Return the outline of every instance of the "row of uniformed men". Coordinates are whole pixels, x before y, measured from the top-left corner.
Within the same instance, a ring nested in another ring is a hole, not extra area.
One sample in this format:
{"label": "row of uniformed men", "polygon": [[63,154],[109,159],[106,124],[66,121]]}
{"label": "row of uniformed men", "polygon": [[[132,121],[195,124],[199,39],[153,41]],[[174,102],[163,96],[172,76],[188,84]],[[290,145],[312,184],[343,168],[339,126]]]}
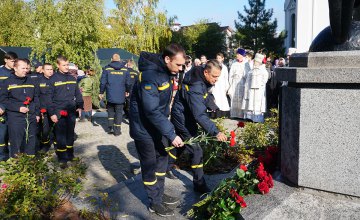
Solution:
{"label": "row of uniformed men", "polygon": [[[55,137],[54,144],[59,161],[63,165],[74,159],[74,149],[73,149],[76,112],[83,108],[83,101],[75,78],[68,74],[69,68],[69,63],[66,57],[60,56],[56,60],[58,71],[54,73],[52,65],[48,63],[43,65],[43,74],[30,72],[30,62],[26,59],[19,59],[15,53],[9,52],[5,54],[5,64],[0,70],[0,115],[2,119],[0,126],[0,160],[6,160],[9,156],[14,157],[20,153],[25,153],[33,156],[40,149],[47,151],[50,146],[50,138],[53,132]],[[36,140],[39,133],[40,147],[36,146]]]}

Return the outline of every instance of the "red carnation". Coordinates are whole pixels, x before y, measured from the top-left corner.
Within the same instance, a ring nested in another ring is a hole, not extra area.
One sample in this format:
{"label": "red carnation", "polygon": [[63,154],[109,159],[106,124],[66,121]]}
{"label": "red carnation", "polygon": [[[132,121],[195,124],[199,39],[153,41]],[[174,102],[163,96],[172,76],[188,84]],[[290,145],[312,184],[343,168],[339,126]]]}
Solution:
{"label": "red carnation", "polygon": [[60,116],[65,117],[69,116],[68,115],[68,112],[65,110],[61,110],[60,112]]}
{"label": "red carnation", "polygon": [[245,123],[241,121],[239,121],[237,125],[238,127],[243,128],[245,125]]}
{"label": "red carnation", "polygon": [[241,169],[246,172],[248,170],[246,166],[244,165],[240,165],[240,169]]}
{"label": "red carnation", "polygon": [[257,172],[257,176],[259,180],[263,180],[267,175],[267,172],[266,171],[257,169],[256,172]]}
{"label": "red carnation", "polygon": [[2,184],[1,187],[2,189],[6,189],[7,187],[7,185],[6,184]]}
{"label": "red carnation", "polygon": [[268,187],[271,188],[274,186],[273,179],[271,175],[269,174],[266,182],[267,182]]}
{"label": "red carnation", "polygon": [[235,139],[236,135],[234,131],[231,131],[230,134],[233,139],[234,137]]}
{"label": "red carnation", "polygon": [[31,103],[28,101],[24,101],[23,104],[25,105],[29,105]]}
{"label": "red carnation", "polygon": [[262,182],[261,182],[257,185],[259,190],[262,194],[267,194],[270,190],[267,183],[264,181]]}
{"label": "red carnation", "polygon": [[260,162],[258,168],[258,170],[264,170],[264,166],[263,166],[262,162]]}
{"label": "red carnation", "polygon": [[247,207],[247,206],[246,202],[245,202],[243,197],[239,195],[237,195],[236,202],[236,203],[241,204],[239,205],[243,208]]}
{"label": "red carnation", "polygon": [[230,143],[230,147],[234,147],[236,144],[235,138],[231,138]]}
{"label": "red carnation", "polygon": [[29,103],[32,99],[30,97],[26,97],[26,101],[29,101]]}
{"label": "red carnation", "polygon": [[43,108],[39,111],[42,113],[46,113],[47,112],[46,109]]}

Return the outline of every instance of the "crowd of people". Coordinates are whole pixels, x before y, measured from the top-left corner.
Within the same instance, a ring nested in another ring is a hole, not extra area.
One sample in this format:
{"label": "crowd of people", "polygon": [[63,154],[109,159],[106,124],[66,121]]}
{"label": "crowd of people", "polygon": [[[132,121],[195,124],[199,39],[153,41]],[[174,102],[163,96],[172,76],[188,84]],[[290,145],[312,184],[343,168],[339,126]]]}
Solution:
{"label": "crowd of people", "polygon": [[[136,71],[134,61],[122,61],[117,53],[113,55],[110,63],[104,67],[101,74],[99,100],[105,100],[108,116],[108,133],[117,136],[121,135],[121,124],[124,116],[129,119],[130,136],[134,139],[141,166],[143,183],[150,201],[149,210],[161,216],[173,216],[173,210],[167,205],[177,203],[178,199],[164,193],[165,177],[176,178],[171,172],[171,168],[178,156],[185,151],[190,152],[194,189],[197,193],[205,193],[210,191],[204,179],[203,166],[203,152],[199,144],[183,144],[187,140],[198,135],[198,125],[219,141],[227,141],[227,136],[218,130],[211,117],[228,117],[262,123],[267,109],[267,99],[272,101],[271,106],[277,107],[277,94],[271,94],[272,99],[267,98],[267,90],[274,92],[279,85],[274,76],[274,68],[282,66],[282,58],[274,65],[269,65],[269,61],[264,54],[256,53],[239,48],[236,52],[236,59],[228,68],[224,62],[224,54],[218,53],[215,59],[208,60],[205,55],[193,60],[179,44],[171,44],[160,54],[141,52],[138,64],[140,73]],[[74,160],[74,129],[77,115],[80,117],[79,121],[92,120],[92,98],[94,94],[95,70],[89,67],[84,72],[77,69],[76,65],[70,64],[66,57],[60,55],[56,61],[57,72],[50,63],[38,63],[34,65],[35,71],[31,72],[30,60],[19,58],[15,53],[9,52],[5,54],[5,64],[0,70],[0,160],[6,160],[20,153],[33,155],[40,150],[48,151],[52,143],[62,168],[66,168],[68,161]],[[164,150],[169,146],[176,147],[170,151]]]}

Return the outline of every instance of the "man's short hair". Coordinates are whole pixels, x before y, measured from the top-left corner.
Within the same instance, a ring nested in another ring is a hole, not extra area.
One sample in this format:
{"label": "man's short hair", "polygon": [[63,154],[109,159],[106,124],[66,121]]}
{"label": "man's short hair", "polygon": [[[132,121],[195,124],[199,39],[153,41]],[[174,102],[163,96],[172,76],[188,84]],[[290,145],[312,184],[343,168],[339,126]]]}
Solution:
{"label": "man's short hair", "polygon": [[21,58],[17,58],[16,60],[15,58],[14,67],[18,67],[17,66],[19,62],[23,62],[27,64],[27,65],[31,63],[30,62],[28,59]]}
{"label": "man's short hair", "polygon": [[59,55],[56,60],[57,64],[60,64],[60,61],[68,61],[68,60],[65,56],[61,55]]}
{"label": "man's short hair", "polygon": [[112,55],[112,59],[110,60],[115,61],[120,61],[121,59],[119,54],[116,53]]}
{"label": "man's short hair", "polygon": [[44,70],[45,68],[45,66],[51,66],[52,68],[52,64],[48,63],[44,63],[42,67]]}
{"label": "man's short hair", "polygon": [[222,66],[216,59],[213,59],[209,60],[206,64],[204,69],[209,71],[210,73],[212,69],[215,68],[220,70],[221,72],[222,68]]}
{"label": "man's short hair", "polygon": [[217,53],[216,56],[220,56],[221,58],[225,58],[224,57],[223,53]]}
{"label": "man's short hair", "polygon": [[17,54],[15,52],[9,51],[10,52],[6,52],[4,56],[5,60],[6,59],[14,60],[18,58]]}
{"label": "man's short hair", "polygon": [[169,45],[163,50],[162,54],[162,58],[165,59],[166,56],[170,57],[170,59],[177,55],[178,53],[182,53],[184,58],[185,58],[186,54],[185,55],[185,51],[181,45],[174,43],[173,43]]}

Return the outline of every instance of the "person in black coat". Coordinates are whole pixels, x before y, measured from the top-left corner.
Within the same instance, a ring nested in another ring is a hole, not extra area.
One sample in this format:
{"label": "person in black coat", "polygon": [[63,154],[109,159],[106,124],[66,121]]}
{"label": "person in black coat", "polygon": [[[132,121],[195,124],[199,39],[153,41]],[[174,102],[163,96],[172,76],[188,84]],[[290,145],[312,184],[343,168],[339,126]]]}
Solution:
{"label": "person in black coat", "polygon": [[[204,68],[200,67],[196,67],[191,70],[184,79],[183,83],[180,90],[176,95],[172,109],[171,116],[171,122],[174,124],[176,132],[183,140],[187,140],[198,135],[198,124],[210,135],[215,136],[220,141],[226,141],[227,139],[226,135],[218,131],[215,123],[211,121],[206,111],[209,104],[209,99],[210,98],[208,91],[214,85],[221,73],[221,64],[215,60],[211,60],[205,64]],[[201,146],[197,143],[190,145],[185,145],[187,151],[191,153],[192,159],[191,165],[194,174],[193,178],[194,190],[201,193],[210,192],[205,182],[203,175],[203,154]],[[185,148],[181,148],[180,151]]]}
{"label": "person in black coat", "polygon": [[113,134],[118,137],[121,133],[122,112],[124,107],[125,101],[125,97],[129,96],[129,92],[131,88],[130,74],[124,63],[120,62],[120,57],[118,54],[114,54],[112,58],[112,62],[104,67],[100,82],[100,89],[99,98],[103,99],[105,90],[106,92],[108,117],[108,119],[109,134]]}
{"label": "person in black coat", "polygon": [[56,143],[55,146],[59,162],[65,167],[68,161],[72,161],[74,158],[74,151],[73,147],[75,135],[75,130],[74,132],[76,117],[76,112],[79,112],[83,107],[83,100],[77,83],[75,77],[69,74],[69,63],[66,57],[60,55],[57,59],[57,63],[58,71],[51,77],[50,84],[50,92],[51,102],[48,109],[52,122],[56,123],[55,128]]}
{"label": "person in black coat", "polygon": [[14,74],[5,80],[4,84],[1,90],[2,94],[0,103],[5,103],[5,109],[7,113],[8,121],[8,128],[10,144],[10,157],[14,157],[20,153],[25,153],[29,155],[35,155],[36,150],[35,148],[36,138],[37,122],[39,122],[40,116],[39,105],[38,88],[33,80],[26,75],[28,70],[28,61],[25,59],[16,59],[14,63]]}
{"label": "person in black coat", "polygon": [[[8,139],[8,132],[7,125],[6,121],[7,119],[5,111],[5,106],[4,108],[5,103],[0,103],[0,161],[4,161],[8,159],[9,158]],[[15,60],[18,58],[17,54],[13,52],[7,52],[4,56],[5,65],[4,66],[0,68],[0,88],[4,87],[3,86],[4,81],[12,75],[13,75],[13,69]],[[7,93],[4,93],[0,91],[0,95],[4,95]],[[5,97],[0,97],[1,100],[5,100]]]}
{"label": "person in black coat", "polygon": [[125,116],[128,118],[129,116],[130,98],[131,100],[132,89],[133,85],[137,82],[139,76],[139,72],[138,71],[133,69],[134,65],[134,61],[133,60],[129,60],[127,63],[127,67],[130,74],[130,82],[131,88],[129,92],[129,94],[126,98],[126,101],[124,107]]}
{"label": "person in black coat", "polygon": [[142,179],[150,202],[149,211],[154,212],[162,216],[172,216],[175,212],[163,204],[175,204],[179,199],[164,194],[165,173],[167,168],[168,159],[168,155],[165,148],[169,146],[171,141],[173,147],[182,147],[183,143],[180,137],[175,134],[175,130],[173,125],[168,119],[170,112],[170,106],[172,90],[172,78],[182,69],[185,62],[185,53],[182,47],[176,44],[171,44],[164,50],[162,54],[156,54],[145,52],[141,52],[139,60],[139,69],[141,73],[138,81],[134,85],[130,103],[129,123],[130,127],[130,136],[134,139],[136,148],[139,156],[142,173]]}

